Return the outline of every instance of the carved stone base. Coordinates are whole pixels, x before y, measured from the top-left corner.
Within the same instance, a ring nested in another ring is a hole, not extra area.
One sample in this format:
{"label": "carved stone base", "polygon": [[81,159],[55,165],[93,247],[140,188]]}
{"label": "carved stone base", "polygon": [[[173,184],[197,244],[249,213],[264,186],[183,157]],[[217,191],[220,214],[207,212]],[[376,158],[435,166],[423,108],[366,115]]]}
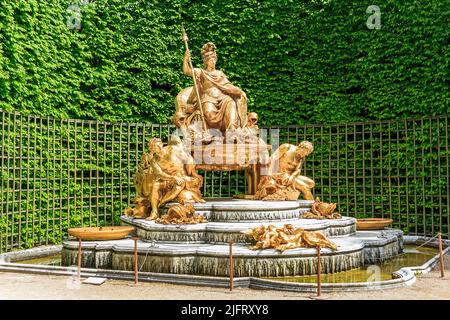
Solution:
{"label": "carved stone base", "polygon": [[[121,216],[122,223],[134,226],[139,237],[138,246],[138,264],[141,271],[180,274],[222,276],[228,276],[229,241],[233,242],[233,255],[235,263],[235,277],[253,276],[262,277],[306,275],[316,273],[316,249],[306,248],[291,249],[280,252],[274,249],[251,250],[251,241],[242,231],[263,225],[273,225],[280,227],[286,224],[309,231],[320,231],[337,245],[337,250],[321,249],[323,272],[339,272],[362,266],[366,261],[383,260],[399,253],[402,248],[402,231],[384,230],[381,238],[381,232],[365,233],[356,233],[356,219],[349,217],[338,219],[299,219],[302,213],[310,210],[313,201],[263,201],[228,199],[207,199],[207,203],[197,203],[193,205],[197,214],[206,218],[209,222],[194,224],[161,224],[151,221],[125,216]],[[87,241],[82,243],[82,267],[130,270],[134,270],[134,242],[131,238],[118,241]],[[62,258],[63,265],[76,265],[78,240],[70,239],[63,243]],[[175,204],[168,204],[159,211],[161,216]]]}
{"label": "carved stone base", "polygon": [[[228,276],[228,244],[173,244],[161,242],[149,243],[138,241],[138,264],[143,272],[221,276]],[[310,275],[316,273],[317,260],[316,249],[304,248],[287,250],[282,253],[274,249],[254,250],[249,249],[247,244],[234,244],[233,249],[233,255],[235,264],[234,273],[235,277],[245,277],[249,276],[264,277]],[[402,238],[402,232],[398,230],[390,230],[385,238],[380,238],[380,232],[374,232],[370,235],[357,233],[355,237],[337,238],[332,239],[338,246],[337,250],[322,249],[321,254],[322,260],[322,272],[331,273],[354,269],[380,259],[385,260],[401,252],[403,247]],[[133,271],[134,265],[134,241],[130,239],[115,241],[82,242],[82,267]],[[62,265],[76,265],[78,240],[64,240],[62,255]]]}

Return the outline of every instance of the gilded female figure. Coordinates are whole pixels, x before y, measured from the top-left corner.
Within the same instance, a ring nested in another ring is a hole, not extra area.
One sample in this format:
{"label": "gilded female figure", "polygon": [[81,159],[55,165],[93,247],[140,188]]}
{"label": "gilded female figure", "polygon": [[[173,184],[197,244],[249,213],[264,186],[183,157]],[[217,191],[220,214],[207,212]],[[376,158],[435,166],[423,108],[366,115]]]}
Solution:
{"label": "gilded female figure", "polygon": [[[195,76],[207,129],[219,129],[223,134],[227,130],[241,128],[245,127],[247,122],[247,98],[245,93],[239,88],[233,85],[222,71],[216,69],[217,56],[216,51],[216,47],[212,42],[208,42],[202,47],[201,54],[203,62],[203,68],[194,68],[193,71],[189,65],[190,51],[186,50],[183,60],[183,71],[185,75],[192,77],[194,72]],[[189,87],[180,92],[176,99],[177,111],[174,118],[174,122],[179,126],[178,120],[183,119],[182,123],[188,126],[202,120],[200,107],[194,87]]]}

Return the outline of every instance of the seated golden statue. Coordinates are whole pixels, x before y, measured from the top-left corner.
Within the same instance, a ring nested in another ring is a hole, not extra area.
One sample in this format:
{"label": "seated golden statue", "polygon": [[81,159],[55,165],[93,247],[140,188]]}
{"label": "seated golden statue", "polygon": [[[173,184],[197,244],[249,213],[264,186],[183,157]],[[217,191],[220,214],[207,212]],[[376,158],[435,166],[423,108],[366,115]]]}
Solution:
{"label": "seated golden statue", "polygon": [[[151,139],[149,146],[149,153],[143,154],[140,166],[137,169],[134,179],[138,196],[137,199],[145,198],[150,200],[151,213],[147,220],[155,220],[158,216],[158,208],[162,205],[170,201],[175,200],[182,204],[192,202],[204,202],[200,191],[203,181],[203,177],[197,174],[193,160],[190,154],[186,153],[182,143],[178,136],[172,135],[169,139],[168,145],[164,148],[160,139],[156,138]],[[128,210],[127,212],[132,214],[132,211]]]}
{"label": "seated golden statue", "polygon": [[265,172],[268,165],[270,147],[259,137],[258,118],[256,112],[247,112],[247,96],[243,90],[233,85],[222,71],[216,69],[217,56],[216,47],[213,43],[209,42],[202,47],[201,54],[203,62],[203,68],[194,68],[188,46],[188,39],[186,34],[183,30],[183,38],[186,49],[183,59],[183,73],[193,79],[193,86],[183,89],[175,98],[176,111],[172,119],[173,123],[179,128],[178,133],[184,137],[183,142],[187,150],[193,156],[198,170],[212,171],[219,170],[227,171],[236,170],[245,170],[248,178],[248,193],[253,195],[256,191],[261,170]]}
{"label": "seated golden statue", "polygon": [[314,200],[311,190],[315,185],[315,182],[310,178],[301,175],[301,171],[304,164],[306,156],[312,153],[313,149],[313,145],[307,141],[303,141],[297,146],[290,144],[283,144],[274,152],[270,159],[269,174],[262,177],[258,186],[254,199],[267,200],[297,200],[301,192],[305,200]]}
{"label": "seated golden statue", "polygon": [[[224,136],[227,130],[234,131],[246,127],[248,123],[247,114],[247,104],[248,100],[245,92],[231,83],[222,71],[216,69],[217,56],[216,47],[212,42],[208,42],[202,47],[201,54],[204,66],[201,68],[193,68],[190,59],[190,52],[187,48],[183,60],[183,70],[184,74],[194,78],[194,86],[191,86],[181,91],[176,98],[176,112],[173,118],[173,121],[177,127],[189,129],[189,133],[201,135],[204,139],[208,135],[207,130],[213,129],[217,130]],[[188,37],[184,35],[186,42]],[[207,138],[213,140],[212,136]]]}

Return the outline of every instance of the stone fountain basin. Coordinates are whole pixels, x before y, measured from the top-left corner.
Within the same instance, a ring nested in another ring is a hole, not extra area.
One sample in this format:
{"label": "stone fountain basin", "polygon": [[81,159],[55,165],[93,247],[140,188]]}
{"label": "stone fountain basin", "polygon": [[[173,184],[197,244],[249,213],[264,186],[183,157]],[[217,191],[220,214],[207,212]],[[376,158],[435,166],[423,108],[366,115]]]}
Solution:
{"label": "stone fountain basin", "polygon": [[[205,203],[193,204],[197,214],[205,216],[209,222],[189,225],[158,224],[153,221],[122,216],[120,222],[135,228],[139,239],[137,249],[139,269],[144,272],[164,274],[179,274],[224,277],[229,274],[229,241],[233,241],[234,276],[239,277],[281,277],[313,274],[317,272],[317,249],[299,248],[281,252],[272,249],[260,250],[250,250],[251,240],[242,231],[263,225],[271,224],[280,227],[287,224],[310,231],[321,231],[338,246],[336,251],[325,249],[321,250],[322,271],[326,273],[333,273],[357,268],[371,261],[382,261],[398,254],[402,249],[402,231],[385,231],[372,234],[356,232],[356,219],[351,217],[332,220],[301,219],[300,215],[311,208],[312,201],[253,201],[237,199],[210,199]],[[82,241],[81,263],[83,267],[129,271],[134,270],[134,241],[129,239],[110,241]],[[78,241],[68,240],[63,242],[62,257],[62,265],[66,266],[76,264]],[[163,214],[171,204],[167,204],[158,213]]]}
{"label": "stone fountain basin", "polygon": [[[229,276],[229,244],[191,244],[151,243],[138,241],[138,264],[141,271],[172,274],[182,274],[220,276]],[[248,245],[237,244],[233,246],[234,271],[235,277],[250,276],[285,276],[313,274],[316,268],[317,252],[315,248],[299,248],[280,252],[274,249],[258,250],[250,250]],[[127,239],[108,242],[110,246],[106,246],[106,242],[82,242],[82,267],[101,268],[117,270],[133,270],[134,264],[134,241]],[[322,249],[323,272],[337,272],[359,267],[363,261],[363,251],[364,245],[361,241],[344,238],[334,239],[338,246],[338,250]],[[62,258],[62,265],[75,265],[77,258],[77,242],[68,240],[63,243]]]}
{"label": "stone fountain basin", "polygon": [[[122,240],[90,242],[83,242],[82,264],[96,269],[82,268],[81,275],[84,279],[90,276],[100,276],[119,280],[134,281],[134,271],[112,270],[111,265],[111,250],[114,245],[127,245],[134,246],[134,242],[130,239]],[[74,268],[49,265],[26,264],[20,261],[55,255],[61,252],[61,246],[53,245],[5,253],[0,255],[0,271],[28,273],[43,273],[51,275],[60,275],[73,276]],[[430,271],[439,261],[439,254],[420,266],[410,267],[404,267],[393,273],[393,280],[354,282],[322,283],[322,292],[365,291],[391,289],[404,287],[413,284],[417,274],[424,274]],[[146,282],[156,282],[186,285],[205,286],[224,288],[229,288],[229,278],[188,274],[176,274],[145,272],[139,272],[139,281]],[[239,287],[257,289],[316,293],[316,283],[285,282],[274,279],[264,279],[256,277],[234,277],[233,283],[235,288]],[[403,239],[401,230],[388,229],[381,231],[359,231],[353,236],[364,243],[364,256],[365,264],[374,264],[366,260],[368,251],[372,251],[390,240],[395,235],[399,240]],[[404,236],[405,245],[417,246],[432,241],[426,246],[437,247],[437,240],[415,236]],[[65,249],[69,251],[74,251],[74,262],[76,259],[76,249],[78,244],[74,241],[67,240],[73,243]],[[444,239],[444,245],[449,247],[444,250],[444,254],[450,252],[450,241]],[[146,259],[143,252],[139,257],[140,263]],[[382,246],[379,251],[385,257],[386,253]],[[104,264],[109,261],[110,265]],[[88,247],[83,246],[89,243]],[[377,264],[381,261],[377,259]]]}
{"label": "stone fountain basin", "polygon": [[[229,250],[228,244],[212,244],[206,243],[188,244],[161,242],[147,242],[139,240],[138,245],[138,261],[141,271],[169,274],[180,274],[222,276],[228,276]],[[305,248],[299,248],[280,252],[274,249],[256,250],[250,250],[248,244],[234,244],[233,249],[233,255],[235,267],[235,277],[254,276],[258,277],[279,276],[309,275],[316,273],[317,259],[317,249]],[[324,273],[333,273],[357,268],[367,263],[379,262],[390,258],[401,252],[402,244],[401,240],[402,232],[398,230],[387,231],[387,237],[380,238],[378,233],[369,234],[365,233],[349,237],[331,238],[338,246],[338,250],[321,249],[322,268]],[[134,241],[130,239],[112,241],[87,241],[82,243],[82,267],[121,270],[134,270]],[[71,240],[67,240],[63,242],[62,257],[62,265],[76,265],[78,242]]]}
{"label": "stone fountain basin", "polygon": [[[313,202],[308,200],[286,201],[268,201],[233,199],[226,198],[220,199],[211,198],[204,203],[195,203],[194,207],[197,214],[204,216],[209,222],[189,225],[165,225],[142,219],[136,219],[126,216],[121,217],[122,224],[133,226],[137,229],[137,236],[143,240],[184,243],[227,243],[231,240],[235,243],[249,243],[248,238],[241,232],[245,230],[263,225],[272,224],[280,228],[285,224],[291,224],[296,228],[303,228],[309,231],[321,231],[327,236],[348,236],[354,234],[356,230],[356,219],[349,217],[333,220],[300,219],[302,212],[310,210]],[[174,203],[169,203],[160,209],[160,215],[164,214]]]}

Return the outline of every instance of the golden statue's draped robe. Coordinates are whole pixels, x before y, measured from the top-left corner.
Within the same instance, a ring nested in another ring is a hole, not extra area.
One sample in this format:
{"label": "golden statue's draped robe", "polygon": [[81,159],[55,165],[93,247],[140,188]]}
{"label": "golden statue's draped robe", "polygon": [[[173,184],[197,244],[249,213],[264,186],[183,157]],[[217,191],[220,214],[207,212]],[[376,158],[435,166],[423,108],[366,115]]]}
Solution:
{"label": "golden statue's draped robe", "polygon": [[[237,88],[231,83],[223,72],[219,70],[210,71],[195,68],[195,73],[197,81],[200,98],[202,102],[203,110],[205,118],[208,128],[218,129],[223,132],[227,129],[233,128],[244,127],[247,122],[247,104],[248,100],[244,92],[240,97],[233,94]],[[193,87],[188,87],[178,94],[176,101],[178,113],[180,110],[187,116],[187,126],[201,120],[201,116],[196,93]]]}

